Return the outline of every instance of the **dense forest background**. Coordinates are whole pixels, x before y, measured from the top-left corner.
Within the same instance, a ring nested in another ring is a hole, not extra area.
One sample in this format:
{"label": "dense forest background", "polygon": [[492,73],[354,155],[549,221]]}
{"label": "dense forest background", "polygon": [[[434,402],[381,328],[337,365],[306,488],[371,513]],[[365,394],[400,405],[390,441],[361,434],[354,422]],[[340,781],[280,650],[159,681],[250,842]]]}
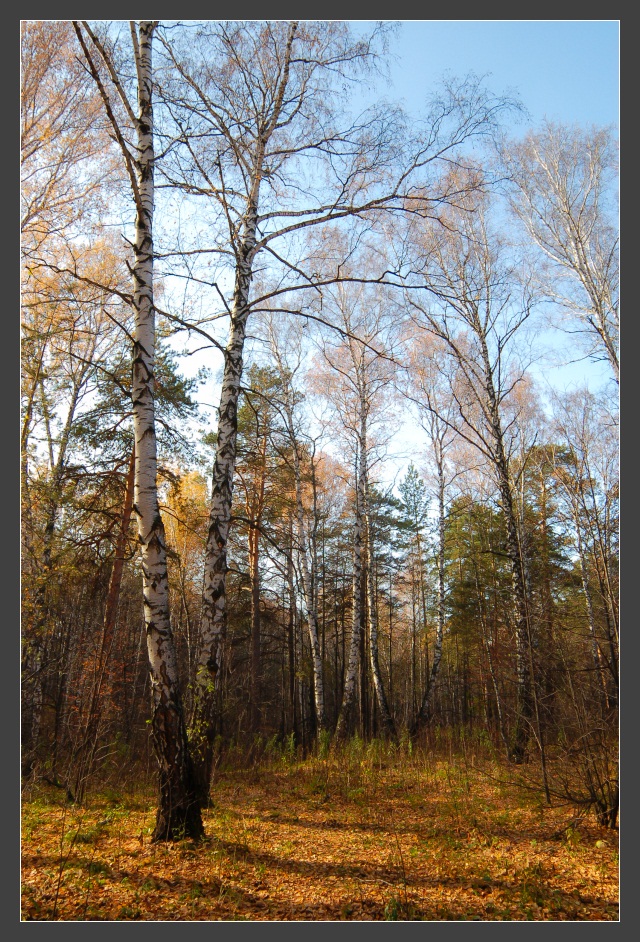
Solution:
{"label": "dense forest background", "polygon": [[[160,760],[162,794],[177,795],[166,764],[191,751],[200,798],[222,762],[252,762],[265,754],[322,755],[348,739],[384,740],[408,751],[458,747],[466,740],[505,758],[542,794],[594,812],[600,825],[615,827],[618,813],[618,317],[617,144],[615,128],[544,125],[508,137],[504,121],[522,108],[472,76],[442,84],[418,119],[382,97],[359,111],[359,88],[383,69],[387,26],[356,39],[345,22],[148,24],[25,21],[22,25],[22,396],[21,401],[22,771],[25,782],[45,778],[79,801],[101,781],[153,774]],[[601,365],[593,384],[556,391],[544,383],[545,348],[568,349]],[[165,703],[182,719],[173,739]],[[159,512],[144,510],[151,491]]]}

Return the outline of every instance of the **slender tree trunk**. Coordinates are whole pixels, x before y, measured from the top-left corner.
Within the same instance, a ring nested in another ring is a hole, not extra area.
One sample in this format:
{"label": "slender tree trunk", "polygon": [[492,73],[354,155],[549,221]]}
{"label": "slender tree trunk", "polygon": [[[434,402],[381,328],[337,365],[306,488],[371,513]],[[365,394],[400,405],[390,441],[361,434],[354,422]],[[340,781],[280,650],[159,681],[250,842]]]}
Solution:
{"label": "slender tree trunk", "polygon": [[392,593],[393,589],[392,570],[390,567],[389,576],[389,634],[388,647],[389,669],[389,699],[392,704],[393,702],[394,689],[393,682],[393,663],[392,659],[393,651],[393,600]]}
{"label": "slender tree trunk", "polygon": [[368,738],[370,723],[370,708],[368,674],[368,640],[366,627],[367,621],[366,563],[366,555],[363,561],[362,578],[360,586],[361,599],[362,625],[360,636],[359,672],[358,684],[359,734],[362,739]]}
{"label": "slender tree trunk", "polygon": [[597,505],[597,501],[592,478],[588,474],[587,481],[588,500],[582,482],[580,482],[580,501],[585,519],[589,522],[589,527],[591,531],[591,550],[602,599],[607,626],[607,632],[609,652],[609,667],[616,690],[616,701],[618,696],[619,682],[618,655],[618,614],[615,594],[612,588],[608,563],[607,536],[603,529]]}
{"label": "slender tree trunk", "polygon": [[437,624],[433,660],[419,710],[409,732],[412,737],[416,737],[421,729],[429,723],[433,693],[441,662],[445,622],[445,486],[443,458],[441,452],[437,452],[436,457],[438,480],[438,583]]}
{"label": "slender tree trunk", "polygon": [[381,674],[379,663],[378,632],[378,621],[376,599],[375,573],[373,549],[373,530],[369,505],[366,463],[366,439],[365,437],[363,452],[364,482],[364,499],[367,545],[367,577],[369,645],[369,658],[377,704],[385,731],[393,742],[397,742],[398,738],[395,724],[388,705]]}
{"label": "slender tree trunk", "polygon": [[250,699],[251,703],[250,716],[251,731],[256,734],[260,731],[261,719],[261,629],[260,606],[259,539],[259,531],[253,521],[249,533],[249,570],[251,589],[251,637],[250,670]]}
{"label": "slender tree trunk", "polygon": [[363,483],[361,479],[362,471],[362,457],[358,455],[360,467],[356,472],[357,482],[353,545],[352,616],[352,624],[347,667],[343,691],[342,702],[338,718],[335,735],[337,741],[345,740],[348,732],[355,694],[356,682],[360,658],[362,627],[362,609],[361,598],[363,551],[363,514],[362,503]]}
{"label": "slender tree trunk", "polygon": [[325,707],[325,697],[322,655],[320,647],[316,598],[313,589],[313,577],[312,572],[313,556],[310,563],[310,550],[302,494],[302,474],[298,443],[295,433],[292,404],[290,400],[290,390],[287,388],[285,395],[285,411],[289,435],[292,446],[295,484],[298,540],[300,564],[307,617],[313,671],[315,712],[316,711],[318,736],[325,731],[327,726]]}
{"label": "slender tree trunk", "polygon": [[416,596],[415,573],[415,565],[412,565],[411,570],[411,631],[410,654],[410,696],[409,715],[415,715],[416,701],[417,682],[416,673]]}
{"label": "slender tree trunk", "polygon": [[281,111],[288,82],[293,41],[298,26],[295,21],[290,26],[283,69],[269,117],[257,142],[250,176],[246,207],[239,237],[235,246],[236,266],[233,300],[230,316],[230,336],[224,355],[224,366],[219,411],[216,450],[212,479],[212,496],[205,556],[205,572],[200,653],[197,668],[191,738],[198,790],[202,802],[208,802],[213,760],[213,747],[216,723],[216,680],[221,667],[223,644],[226,632],[226,594],[227,548],[231,515],[237,439],[237,414],[243,363],[243,352],[249,308],[249,296],[257,245],[258,209],[265,151],[269,139],[276,127]]}
{"label": "slender tree trunk", "polygon": [[[272,336],[271,341],[271,349],[277,365],[283,387],[283,411],[292,452],[296,501],[296,514],[299,556],[312,659],[314,700],[318,735],[324,732],[327,727],[323,665],[323,652],[320,644],[319,629],[317,591],[314,591],[316,568],[313,541],[309,538],[302,493],[302,467],[299,444],[294,421],[294,403],[293,390],[288,378],[288,373],[279,350],[277,338]],[[314,475],[314,519],[317,519]]]}
{"label": "slender tree trunk", "polygon": [[165,530],[158,506],[154,387],[155,345],[155,318],[153,294],[153,251],[154,163],[152,90],[152,41],[155,23],[142,20],[139,25],[139,44],[135,54],[138,79],[137,163],[136,172],[139,198],[136,218],[133,267],[135,324],[133,360],[132,396],[136,459],[134,493],[134,509],[138,522],[138,536],[142,557],[144,612],[151,681],[153,738],[159,766],[160,798],[153,838],[156,842],[183,836],[200,837],[203,831],[200,809],[195,791],[181,701],[176,656],[170,620]]}
{"label": "slender tree trunk", "polygon": [[287,557],[287,583],[289,599],[288,639],[289,697],[291,712],[291,729],[294,736],[294,740],[297,744],[299,737],[296,685],[295,631],[295,616],[296,610],[293,559],[293,532],[292,521],[290,517],[289,530],[289,553]]}
{"label": "slender tree trunk", "polygon": [[113,563],[108,590],[101,636],[96,655],[88,709],[76,753],[76,759],[86,753],[80,761],[73,790],[76,800],[82,800],[85,779],[91,774],[94,765],[102,708],[102,699],[105,693],[105,681],[108,697],[113,696],[113,687],[114,673],[112,659],[117,613],[126,555],[127,541],[134,501],[135,457],[135,446],[131,451],[126,481],[125,496],[121,519],[119,524]]}
{"label": "slender tree trunk", "polygon": [[602,705],[605,710],[609,707],[609,700],[606,680],[603,668],[601,653],[597,638],[595,617],[591,592],[588,582],[588,570],[577,510],[574,508],[573,516],[577,539],[577,544],[580,567],[581,581],[587,613],[589,633],[594,670],[599,679],[601,694]]}
{"label": "slender tree trunk", "polygon": [[137,117],[126,97],[111,58],[85,21],[84,28],[102,58],[135,127],[136,136],[135,159],[131,157],[99,73],[94,64],[79,23],[74,21],[74,28],[118,141],[122,149],[136,205],[133,276],[134,335],[132,373],[132,401],[135,447],[134,512],[137,518],[143,577],[144,616],[151,685],[153,742],[159,766],[159,801],[153,840],[170,840],[180,836],[201,837],[203,830],[200,809],[196,797],[182,708],[174,644],[170,622],[165,533],[157,499],[157,468],[154,391],[155,344],[155,317],[153,293],[153,251],[154,159],[152,43],[156,22],[140,20],[138,29],[132,21],[131,32],[137,78]]}
{"label": "slender tree trunk", "polygon": [[508,462],[504,446],[504,437],[487,346],[482,331],[480,337],[487,398],[487,411],[490,421],[493,440],[493,461],[507,533],[506,547],[511,566],[514,604],[516,651],[516,688],[517,692],[516,719],[512,737],[511,760],[516,763],[525,761],[534,708],[530,658],[530,647],[531,643],[525,568],[519,536]]}
{"label": "slender tree trunk", "polygon": [[390,710],[385,692],[379,664],[378,622],[375,587],[375,578],[373,562],[371,555],[371,548],[369,554],[367,573],[368,608],[369,644],[369,654],[374,688],[376,695],[376,700],[384,729],[393,742],[398,742],[397,731]]}
{"label": "slender tree trunk", "polygon": [[202,622],[191,730],[192,751],[199,796],[203,804],[208,804],[212,769],[217,707],[216,682],[222,663],[223,645],[226,633],[226,596],[227,546],[230,526],[237,444],[237,416],[243,365],[243,351],[249,310],[248,305],[256,240],[257,206],[260,178],[257,173],[248,206],[243,237],[238,254],[229,340],[224,353],[224,367],[219,412],[216,449],[212,478],[212,495],[205,555]]}
{"label": "slender tree trunk", "polygon": [[298,536],[300,548],[300,562],[311,652],[313,675],[314,704],[317,721],[317,730],[318,736],[326,729],[325,698],[322,655],[320,645],[318,626],[317,608],[313,597],[312,576],[308,563],[308,548],[306,539],[302,504],[298,503]]}
{"label": "slender tree trunk", "polygon": [[600,590],[600,594],[603,600],[607,629],[611,670],[612,677],[617,691],[619,684],[618,655],[618,615],[616,602],[611,583],[605,542],[603,540],[600,525],[596,522],[597,537],[594,533],[592,549]]}
{"label": "slender tree trunk", "polygon": [[[251,261],[245,256],[244,263],[238,268],[231,321],[230,338],[226,348],[219,414],[216,454],[214,463],[211,506],[205,556],[205,568],[200,646],[197,668],[193,715],[191,722],[191,742],[199,796],[204,805],[208,803],[213,759],[213,746],[216,729],[216,683],[222,662],[222,653],[226,630],[226,594],[227,548],[230,527],[237,438],[237,414],[243,363],[243,350],[248,312],[248,295],[251,279]],[[255,241],[255,215],[252,235]]]}
{"label": "slender tree trunk", "polygon": [[507,533],[507,553],[511,562],[512,580],[514,591],[515,614],[517,698],[516,721],[512,736],[511,758],[514,763],[522,763],[526,758],[533,711],[532,681],[530,667],[529,650],[531,641],[525,583],[525,579],[512,494],[506,463],[500,439],[498,468],[499,474],[499,486]]}
{"label": "slender tree trunk", "polygon": [[542,607],[542,623],[544,627],[543,648],[543,656],[540,682],[544,695],[544,705],[545,725],[550,725],[555,711],[555,694],[552,676],[553,655],[556,647],[553,597],[549,547],[550,533],[548,520],[549,516],[547,501],[547,487],[545,479],[545,469],[540,470],[540,516],[542,552],[542,576],[541,585]]}

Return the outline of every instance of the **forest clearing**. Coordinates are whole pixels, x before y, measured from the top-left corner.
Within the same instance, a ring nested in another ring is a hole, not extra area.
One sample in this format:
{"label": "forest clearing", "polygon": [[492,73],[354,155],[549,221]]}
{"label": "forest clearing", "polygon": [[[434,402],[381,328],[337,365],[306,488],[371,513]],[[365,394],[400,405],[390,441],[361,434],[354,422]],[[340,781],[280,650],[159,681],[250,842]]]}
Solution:
{"label": "forest clearing", "polygon": [[541,794],[503,784],[511,769],[480,756],[473,747],[456,757],[439,748],[437,757],[399,755],[377,741],[366,746],[356,739],[340,757],[295,762],[285,756],[267,758],[249,769],[221,772],[214,781],[212,807],[203,812],[207,840],[152,844],[153,792],[113,788],[92,795],[83,808],[68,804],[53,787],[34,788],[24,799],[22,919],[105,920],[618,920],[618,835],[566,806],[547,807]]}
{"label": "forest clearing", "polygon": [[[360,21],[26,21],[21,21],[21,740],[23,920],[617,920],[619,796],[619,283],[617,21]],[[535,115],[510,81],[515,47]],[[493,62],[507,65],[495,89],[490,80]],[[437,51],[442,72],[427,71]]]}

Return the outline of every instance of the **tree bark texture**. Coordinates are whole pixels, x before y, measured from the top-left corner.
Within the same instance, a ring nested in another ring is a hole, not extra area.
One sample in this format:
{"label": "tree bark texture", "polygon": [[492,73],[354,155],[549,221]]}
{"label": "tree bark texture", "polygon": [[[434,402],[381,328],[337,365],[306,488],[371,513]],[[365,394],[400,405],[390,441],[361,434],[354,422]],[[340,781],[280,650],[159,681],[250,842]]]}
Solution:
{"label": "tree bark texture", "polygon": [[223,376],[218,419],[216,451],[212,476],[211,504],[206,548],[200,652],[197,665],[194,704],[190,737],[199,794],[202,802],[208,801],[212,770],[217,706],[216,685],[221,665],[226,628],[226,596],[227,546],[230,527],[237,442],[237,415],[243,364],[243,352],[249,308],[249,296],[257,245],[258,210],[266,146],[275,129],[281,110],[288,81],[292,44],[297,26],[294,22],[290,29],[283,69],[269,117],[258,136],[253,157],[245,210],[239,237],[235,246],[236,267],[229,339],[224,354]]}
{"label": "tree bark texture", "polygon": [[157,491],[157,452],[155,428],[154,381],[155,351],[155,316],[153,294],[153,247],[154,161],[152,88],[152,41],[155,23],[141,20],[136,61],[138,80],[137,163],[138,202],[135,229],[133,272],[135,323],[132,380],[132,399],[136,456],[134,507],[138,522],[138,539],[141,547],[145,627],[151,679],[153,740],[160,769],[160,798],[153,838],[157,841],[185,836],[200,837],[203,831],[200,810],[196,798],[181,701],[175,649],[170,621],[165,530],[160,513]]}
{"label": "tree bark texture", "polygon": [[124,92],[111,58],[85,21],[84,28],[101,57],[135,128],[136,136],[135,158],[127,147],[99,73],[94,64],[79,23],[74,22],[74,27],[124,158],[136,206],[133,275],[133,299],[134,317],[132,379],[132,402],[135,448],[134,511],[136,517],[143,575],[144,620],[151,685],[153,742],[159,766],[159,799],[153,841],[170,840],[186,836],[197,838],[203,834],[201,814],[195,790],[182,707],[175,649],[170,620],[165,532],[158,503],[154,389],[155,348],[155,316],[153,286],[154,140],[152,45],[156,21],[140,21],[137,28],[133,20],[130,25],[137,79],[137,116]]}

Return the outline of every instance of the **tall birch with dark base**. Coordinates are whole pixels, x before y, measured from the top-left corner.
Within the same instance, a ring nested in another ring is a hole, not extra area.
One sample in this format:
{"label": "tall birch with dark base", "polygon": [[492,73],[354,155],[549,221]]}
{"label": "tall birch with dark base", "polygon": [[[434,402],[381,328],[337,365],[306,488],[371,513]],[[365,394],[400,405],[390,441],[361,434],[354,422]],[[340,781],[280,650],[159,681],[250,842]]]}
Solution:
{"label": "tall birch with dark base", "polygon": [[[165,532],[158,503],[157,484],[157,455],[154,399],[155,325],[153,269],[154,156],[152,42],[157,22],[141,20],[138,25],[131,21],[130,27],[137,81],[137,114],[130,102],[109,52],[87,23],[73,23],[90,71],[99,89],[107,115],[122,151],[130,182],[136,210],[132,273],[134,318],[132,377],[132,404],[135,444],[134,510],[137,520],[143,579],[144,617],[152,696],[152,734],[159,767],[159,800],[153,838],[157,841],[187,837],[198,838],[203,832],[200,808],[196,795],[182,707],[176,657],[170,620]],[[128,146],[100,70],[106,70],[135,133],[135,149]]]}
{"label": "tall birch with dark base", "polygon": [[[231,321],[224,357],[205,569],[201,639],[191,727],[200,796],[206,802],[210,783],[226,615],[225,584],[236,450],[237,413],[247,322],[252,309],[270,299],[273,311],[288,292],[305,291],[320,281],[314,255],[301,259],[299,234],[341,219],[421,211],[425,181],[437,183],[431,171],[467,138],[485,132],[501,105],[473,81],[447,87],[432,108],[423,137],[412,135],[400,109],[378,104],[356,116],[351,111],[349,92],[362,74],[373,69],[384,47],[385,26],[378,25],[369,36],[355,38],[344,21],[207,21],[184,33],[172,30],[161,36],[168,69],[163,82],[163,101],[174,120],[177,145],[163,169],[168,183],[205,200],[217,219],[209,246],[194,245],[193,264],[208,255],[233,264],[234,288],[229,302],[219,284],[212,285],[223,299],[224,311],[212,310],[212,320],[224,313]],[[254,267],[261,252],[275,272],[277,287],[260,298],[249,297]],[[434,201],[447,202],[455,193],[448,188],[429,191]],[[342,278],[337,264],[323,283],[332,283]],[[210,267],[202,280],[211,283]]]}

